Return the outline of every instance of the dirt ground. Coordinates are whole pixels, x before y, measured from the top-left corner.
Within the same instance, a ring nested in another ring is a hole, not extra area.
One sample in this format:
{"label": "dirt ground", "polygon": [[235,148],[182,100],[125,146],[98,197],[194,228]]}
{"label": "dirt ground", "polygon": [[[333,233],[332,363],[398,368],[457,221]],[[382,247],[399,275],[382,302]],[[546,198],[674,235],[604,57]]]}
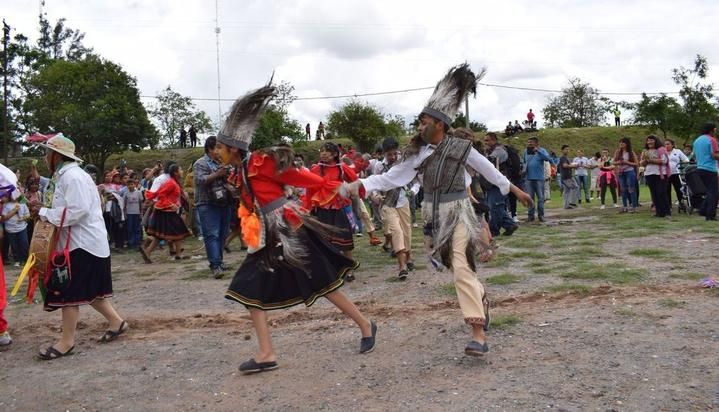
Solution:
{"label": "dirt ground", "polygon": [[[487,284],[495,306],[491,314],[499,321],[489,332],[490,355],[483,360],[464,356],[463,349],[470,337],[452,292],[450,275],[427,270],[422,263],[406,282],[394,282],[394,262],[376,248],[362,252],[364,269],[357,273],[358,280],[342,288],[378,325],[377,346],[372,354],[358,355],[360,331],[324,299],[311,307],[271,312],[272,332],[280,370],[244,377],[238,371],[239,364],[253,356],[256,344],[246,310],[222,297],[230,279],[212,280],[204,264],[202,247],[196,240],[187,244],[195,258],[181,263],[166,262],[144,265],[136,252],[113,255],[115,297],[113,303],[132,329],[110,345],[96,343],[105,327],[99,314],[83,307],[75,355],[46,363],[33,359],[36,351],[54,342],[59,332],[59,313],[44,313],[40,306],[12,300],[6,311],[15,343],[0,355],[0,411],[26,411],[329,410],[615,410],[619,411],[656,410],[686,411],[719,409],[719,323],[716,319],[719,292],[697,288],[696,281],[682,278],[685,273],[715,274],[717,261],[710,235],[676,230],[670,240],[683,256],[700,256],[704,259],[661,260],[633,257],[631,263],[650,270],[639,282],[617,284],[603,281],[583,282],[584,288],[548,291],[545,286],[567,282],[552,271],[541,275],[531,271],[556,258],[550,246],[533,247],[549,256],[524,256],[518,247],[500,247],[499,253],[515,257],[479,270],[482,279],[509,272],[522,280],[508,285]],[[530,229],[522,226],[511,241],[542,240],[541,229],[558,237],[583,238],[581,225],[568,224]],[[607,245],[613,255],[667,237],[661,234]],[[229,264],[237,266],[244,254],[235,251],[229,255]],[[12,267],[6,273],[11,286],[18,274]],[[589,230],[605,230],[597,222]],[[598,254],[597,263],[611,258]]]}

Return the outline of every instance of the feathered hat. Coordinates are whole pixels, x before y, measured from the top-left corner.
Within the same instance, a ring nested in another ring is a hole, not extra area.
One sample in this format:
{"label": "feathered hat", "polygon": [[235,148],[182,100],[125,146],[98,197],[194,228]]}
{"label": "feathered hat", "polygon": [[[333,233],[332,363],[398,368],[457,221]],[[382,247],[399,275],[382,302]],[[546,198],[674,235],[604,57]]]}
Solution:
{"label": "feathered hat", "polygon": [[247,151],[248,150],[261,115],[264,111],[275,94],[275,88],[272,84],[271,78],[268,84],[241,97],[234,102],[229,114],[222,128],[217,136],[217,141],[223,144]]}
{"label": "feathered hat", "polygon": [[465,99],[469,93],[475,94],[477,82],[483,78],[486,73],[486,67],[482,68],[479,74],[475,75],[470,68],[468,62],[457,66],[452,67],[442,80],[437,85],[425,108],[422,110],[421,114],[425,114],[442,121],[449,126],[458,112]]}

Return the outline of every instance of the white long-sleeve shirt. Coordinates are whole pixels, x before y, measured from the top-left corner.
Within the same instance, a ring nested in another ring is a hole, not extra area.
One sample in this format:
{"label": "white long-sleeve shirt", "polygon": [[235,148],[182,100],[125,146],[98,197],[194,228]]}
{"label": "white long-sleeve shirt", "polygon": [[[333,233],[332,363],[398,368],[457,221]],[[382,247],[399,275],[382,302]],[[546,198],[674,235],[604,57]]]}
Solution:
{"label": "white long-sleeve shirt", "polygon": [[[360,180],[363,186],[367,192],[378,191],[384,191],[399,187],[403,187],[410,183],[418,173],[416,169],[420,166],[422,162],[434,152],[436,145],[428,145],[421,147],[417,155],[406,158],[400,163],[394,166],[388,171],[380,175],[373,175]],[[510,181],[496,169],[493,164],[472,147],[466,162],[466,165],[480,174],[491,183],[497,186],[504,195],[508,194],[510,189]],[[464,174],[465,180],[465,187],[469,187],[471,183],[471,177],[465,168]]]}
{"label": "white long-sleeve shirt", "polygon": [[102,214],[100,196],[91,176],[81,169],[77,163],[72,162],[63,165],[60,170],[56,172],[58,176],[54,191],[51,208],[41,208],[39,212],[40,217],[59,227],[62,219],[63,210],[67,208],[65,218],[56,249],[60,250],[64,249],[68,232],[68,227],[72,227],[71,239],[69,247],[70,251],[80,248],[100,258],[108,257],[110,253],[108,238]]}

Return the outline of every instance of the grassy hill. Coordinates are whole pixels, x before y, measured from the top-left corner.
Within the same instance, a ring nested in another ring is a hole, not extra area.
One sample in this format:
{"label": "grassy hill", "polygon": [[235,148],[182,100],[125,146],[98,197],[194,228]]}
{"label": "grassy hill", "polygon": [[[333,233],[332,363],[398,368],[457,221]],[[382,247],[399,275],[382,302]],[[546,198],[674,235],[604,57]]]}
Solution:
{"label": "grassy hill", "polygon": [[[540,141],[540,145],[550,151],[558,152],[563,144],[568,144],[571,148],[573,156],[575,149],[583,149],[588,156],[606,147],[611,151],[617,148],[619,138],[628,136],[632,141],[634,149],[638,152],[643,146],[644,138],[649,134],[654,133],[661,136],[660,132],[651,128],[636,126],[621,127],[556,128],[544,129],[531,133],[522,133],[508,139],[501,135],[500,140],[521,150],[526,144],[526,139],[531,136],[537,136]],[[111,156],[106,163],[106,168],[111,168],[118,164],[124,158],[129,168],[135,170],[151,167],[159,160],[163,161],[174,160],[186,169],[197,159],[203,155],[203,148],[193,149],[171,149],[145,150],[138,152],[129,151],[118,155]],[[309,164],[317,160],[321,141],[301,142],[295,146],[295,151],[304,155]],[[16,158],[9,161],[9,167],[19,167],[24,174],[28,172],[31,158]],[[352,141],[348,139],[334,139],[333,142],[346,146],[353,145]],[[409,135],[399,140],[405,145],[409,139]],[[677,138],[677,145],[681,147],[683,140]],[[45,168],[41,159],[41,173]],[[478,132],[477,137],[481,139],[484,135]]]}

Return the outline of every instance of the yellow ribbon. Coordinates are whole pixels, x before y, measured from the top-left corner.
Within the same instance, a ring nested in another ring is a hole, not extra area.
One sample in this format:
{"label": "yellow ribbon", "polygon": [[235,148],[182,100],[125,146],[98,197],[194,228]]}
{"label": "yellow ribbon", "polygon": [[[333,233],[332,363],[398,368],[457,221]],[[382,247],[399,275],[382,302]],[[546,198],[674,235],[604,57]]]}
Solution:
{"label": "yellow ribbon", "polygon": [[18,278],[11,293],[11,296],[15,296],[18,292],[23,281],[30,271],[34,265],[36,261],[36,257],[33,252],[29,257]]}

